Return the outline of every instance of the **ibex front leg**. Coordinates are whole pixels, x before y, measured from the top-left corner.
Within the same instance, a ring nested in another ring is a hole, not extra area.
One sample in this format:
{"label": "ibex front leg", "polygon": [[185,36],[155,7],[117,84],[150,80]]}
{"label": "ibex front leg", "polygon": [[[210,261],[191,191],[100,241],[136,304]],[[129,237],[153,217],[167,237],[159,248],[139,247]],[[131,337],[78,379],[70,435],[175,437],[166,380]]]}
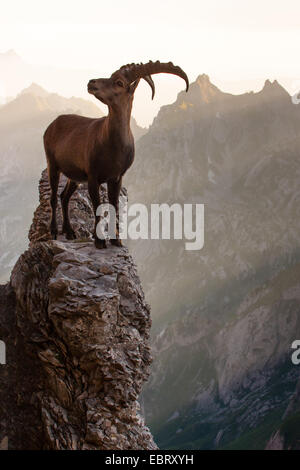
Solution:
{"label": "ibex front leg", "polygon": [[116,219],[116,238],[114,239],[110,239],[111,244],[117,246],[122,246],[122,242],[120,238],[119,237],[119,198],[122,181],[122,177],[118,180],[114,181],[110,181],[107,183],[109,204],[110,203],[115,209]]}
{"label": "ibex front leg", "polygon": [[76,237],[75,233],[71,226],[69,219],[69,215],[68,210],[69,201],[71,197],[75,191],[77,189],[78,185],[76,182],[69,179],[63,191],[60,196],[61,197],[61,201],[63,216],[63,222],[62,233],[66,233],[66,238],[70,240],[75,239]]}
{"label": "ibex front leg", "polygon": [[96,228],[100,220],[100,217],[96,215],[97,209],[98,208],[100,204],[99,185],[98,181],[94,179],[89,179],[88,182],[88,189],[90,197],[92,202],[95,218],[94,234],[95,243],[95,247],[99,249],[106,248],[106,240],[104,239],[99,239],[97,236]]}
{"label": "ibex front leg", "polygon": [[57,239],[57,226],[56,215],[57,199],[57,195],[60,173],[60,172],[54,163],[50,163],[48,160],[48,175],[51,192],[50,203],[52,211],[50,229],[53,239]]}

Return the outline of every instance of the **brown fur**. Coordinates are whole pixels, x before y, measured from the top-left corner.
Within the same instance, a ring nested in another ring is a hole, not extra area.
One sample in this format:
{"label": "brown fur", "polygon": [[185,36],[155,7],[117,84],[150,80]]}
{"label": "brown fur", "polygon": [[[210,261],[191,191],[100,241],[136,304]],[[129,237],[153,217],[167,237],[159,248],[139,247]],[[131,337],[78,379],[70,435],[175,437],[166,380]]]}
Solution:
{"label": "brown fur", "polygon": [[[117,237],[110,242],[121,247],[121,242],[119,238],[119,195],[123,176],[134,160],[134,141],[130,128],[130,119],[134,94],[136,88],[141,78],[147,81],[152,90],[152,99],[156,90],[151,75],[153,73],[171,73],[179,76],[185,80],[187,92],[189,84],[188,78],[181,68],[170,63],[151,62],[144,64],[128,64],[112,74],[110,78],[90,80],[88,84],[88,91],[109,107],[109,116],[99,119],[93,119],[76,115],[61,115],[50,124],[44,135],[44,143],[47,160],[48,172],[51,189],[51,205],[52,209],[51,228],[52,237],[57,238],[56,208],[57,204],[57,192],[60,172],[69,179],[61,195],[63,218],[63,227],[62,231],[69,240],[75,238],[75,234],[70,224],[68,212],[69,200],[80,182],[87,181],[90,195],[95,213],[100,204],[99,191],[99,184],[106,182],[108,187],[108,194],[109,202],[115,207],[117,219]],[[105,241],[97,238],[96,227],[100,218],[95,216],[95,229],[94,234],[96,247],[101,248],[106,246]]]}
{"label": "brown fur", "polygon": [[[98,119],[93,119],[76,115],[61,115],[50,124],[44,135],[44,143],[47,160],[48,172],[51,189],[51,204],[52,210],[51,231],[53,238],[57,237],[56,209],[57,203],[57,191],[60,173],[64,174],[69,179],[61,196],[63,215],[63,232],[69,240],[76,237],[70,223],[68,213],[68,205],[70,198],[80,182],[88,181],[88,188],[95,213],[100,203],[99,192],[99,184],[106,182],[108,186],[108,193],[109,201],[116,209],[118,225],[118,206],[119,194],[122,182],[122,177],[134,160],[134,140],[130,128],[130,119],[134,92],[139,81],[139,79],[129,86],[122,76],[109,79],[90,80],[88,90],[109,107],[109,116]],[[95,216],[95,243],[98,248],[106,247],[105,241],[97,238],[96,233],[96,228],[99,218]],[[118,237],[118,226],[117,228],[117,238],[110,241],[119,247],[122,243]]]}

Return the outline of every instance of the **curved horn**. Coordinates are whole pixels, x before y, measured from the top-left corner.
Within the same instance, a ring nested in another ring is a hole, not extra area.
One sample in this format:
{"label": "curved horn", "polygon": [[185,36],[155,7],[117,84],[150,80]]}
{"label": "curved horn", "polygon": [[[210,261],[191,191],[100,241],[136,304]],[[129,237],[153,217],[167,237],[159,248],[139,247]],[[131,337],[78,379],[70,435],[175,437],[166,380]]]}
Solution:
{"label": "curved horn", "polygon": [[155,93],[155,85],[153,80],[151,76],[149,74],[148,76],[144,76],[143,79],[148,83],[151,88],[152,92],[152,100],[153,100]]}
{"label": "curved horn", "polygon": [[115,73],[119,72],[123,74],[126,79],[131,82],[139,78],[143,78],[150,75],[158,73],[168,73],[176,75],[180,77],[185,80],[186,84],[186,92],[189,88],[189,82],[188,78],[186,74],[179,66],[175,66],[172,62],[164,63],[158,61],[154,62],[150,61],[145,64],[128,64],[122,67]]}

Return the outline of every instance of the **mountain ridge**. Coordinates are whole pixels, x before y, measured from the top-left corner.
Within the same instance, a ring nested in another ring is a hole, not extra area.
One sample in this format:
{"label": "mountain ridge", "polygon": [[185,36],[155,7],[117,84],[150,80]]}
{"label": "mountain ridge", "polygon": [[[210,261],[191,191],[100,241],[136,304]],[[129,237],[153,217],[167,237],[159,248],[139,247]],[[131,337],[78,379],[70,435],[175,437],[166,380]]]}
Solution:
{"label": "mountain ridge", "polygon": [[[300,151],[300,108],[277,82],[267,82],[260,92],[235,95],[222,92],[212,85],[207,76],[201,75],[198,83],[191,84],[191,94],[180,93],[175,103],[162,108],[146,135],[138,141],[136,163],[126,178],[126,186],[130,188],[131,201],[145,204],[149,207],[153,203],[204,203],[204,248],[196,253],[185,252],[182,240],[143,240],[128,243],[137,262],[147,298],[152,307],[153,323],[153,340],[155,357],[151,378],[144,391],[143,402],[147,421],[161,448],[217,448],[244,445],[263,448],[280,418],[295,387],[297,372],[290,359],[290,345],[299,333],[299,306],[298,295],[300,252],[298,205],[300,177],[299,157]],[[168,392],[173,389],[172,400]]]}

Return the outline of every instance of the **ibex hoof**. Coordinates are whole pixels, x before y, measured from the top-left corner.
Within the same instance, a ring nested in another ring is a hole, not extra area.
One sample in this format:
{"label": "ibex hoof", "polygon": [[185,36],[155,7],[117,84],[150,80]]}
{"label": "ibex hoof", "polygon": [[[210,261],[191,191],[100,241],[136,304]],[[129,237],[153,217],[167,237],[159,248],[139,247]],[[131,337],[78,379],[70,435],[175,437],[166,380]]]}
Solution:
{"label": "ibex hoof", "polygon": [[122,247],[123,245],[122,241],[119,239],[111,239],[110,242],[113,245],[118,247]]}
{"label": "ibex hoof", "polygon": [[104,240],[96,238],[95,241],[95,247],[98,249],[102,249],[107,248],[107,245],[106,240]]}
{"label": "ibex hoof", "polygon": [[60,233],[65,234],[66,238],[66,239],[71,240],[76,239],[76,235],[73,229],[69,226],[70,227],[64,227],[63,225],[62,232]]}
{"label": "ibex hoof", "polygon": [[56,240],[57,238],[57,232],[58,234],[57,229],[52,229],[51,227],[51,235],[53,240]]}
{"label": "ibex hoof", "polygon": [[76,235],[74,231],[72,229],[71,231],[65,232],[66,236],[66,239],[71,240],[72,240],[76,239]]}

